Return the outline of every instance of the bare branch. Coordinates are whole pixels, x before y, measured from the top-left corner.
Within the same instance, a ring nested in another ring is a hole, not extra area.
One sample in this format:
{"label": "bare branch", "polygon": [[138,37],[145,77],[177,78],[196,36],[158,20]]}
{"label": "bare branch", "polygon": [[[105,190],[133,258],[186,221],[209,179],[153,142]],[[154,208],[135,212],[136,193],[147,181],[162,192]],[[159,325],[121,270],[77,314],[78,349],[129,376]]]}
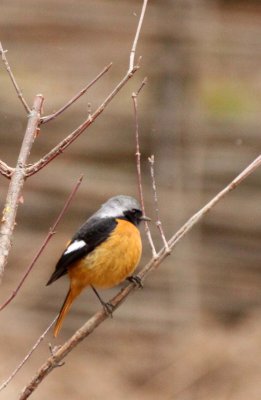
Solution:
{"label": "bare branch", "polygon": [[[143,4],[136,32],[130,53],[129,69],[126,74],[120,82],[104,101],[96,110],[92,115],[88,115],[88,118],[76,129],[40,160],[33,165],[27,167],[26,176],[30,176],[36,173],[61,153],[82,133],[88,128],[103,111],[115,96],[139,68],[140,57],[136,66],[134,64],[136,49],[147,5],[148,0],[143,0]],[[53,114],[42,118],[40,122],[45,123],[53,119],[59,115],[70,106],[92,86],[103,74],[107,72],[111,65],[110,63],[91,83],[84,88],[59,110]],[[6,52],[3,48],[0,41],[0,51],[2,58],[19,98],[28,113],[31,111],[22,95],[22,93],[18,86],[5,55]],[[0,173],[8,178],[10,178],[14,170],[10,167],[0,160]]]}
{"label": "bare branch", "polygon": [[0,391],[7,387],[7,386],[10,382],[15,376],[23,366],[43,340],[56,321],[58,317],[58,314],[45,330],[42,334],[37,340],[33,346],[21,362],[15,369],[11,374],[0,386]]}
{"label": "bare branch", "polygon": [[7,164],[0,160],[0,173],[4,176],[9,179],[11,179],[11,177],[14,171],[14,168],[9,167]]}
{"label": "bare branch", "polygon": [[12,175],[8,191],[5,205],[1,222],[0,237],[0,283],[2,278],[7,259],[11,246],[11,237],[14,229],[17,210],[22,191],[22,189],[25,179],[25,166],[27,162],[36,134],[40,121],[40,116],[43,100],[43,95],[37,95],[34,101],[32,110],[30,114],[24,138],[22,144],[16,167]]}
{"label": "bare branch", "polygon": [[17,294],[24,282],[27,277],[33,268],[36,262],[52,237],[56,232],[55,231],[60,221],[64,215],[73,199],[82,181],[83,177],[84,176],[81,176],[73,188],[64,205],[56,220],[53,225],[50,229],[49,232],[41,246],[37,252],[31,263],[25,272],[22,278],[16,288],[3,304],[0,307],[0,311],[1,311],[15,298]]}
{"label": "bare branch", "polygon": [[[139,139],[139,134],[138,111],[138,103],[137,99],[138,95],[147,82],[147,81],[146,77],[137,91],[137,92],[132,94],[133,105],[134,109],[135,127],[136,154],[135,152],[136,158],[136,164],[138,183],[139,197],[143,214],[146,215],[144,201],[142,185],[141,170],[141,157]],[[147,221],[145,221],[145,230],[152,252],[153,258],[157,258],[157,252],[156,252],[152,237]]]}
{"label": "bare branch", "polygon": [[157,193],[155,177],[154,170],[154,166],[155,162],[154,155],[150,155],[152,156],[148,158],[150,164],[150,168],[152,181],[152,186],[154,194],[154,198],[155,208],[157,219],[156,224],[160,232],[160,233],[164,246],[169,253],[170,253],[170,250],[164,233],[161,221],[159,215],[159,210]]}
{"label": "bare branch", "polygon": [[134,70],[129,74],[125,75],[123,79],[120,82],[104,101],[96,110],[93,114],[88,116],[88,117],[83,123],[64,139],[48,153],[44,157],[34,164],[27,167],[26,172],[26,177],[33,175],[43,168],[66,149],[69,145],[77,139],[96,119],[103,111],[105,108],[111,101],[115,96],[133,75],[137,71],[137,67],[134,67]]}
{"label": "bare branch", "polygon": [[195,214],[188,220],[186,224],[184,224],[168,242],[169,247],[172,249],[175,245],[194,225],[212,208],[227,194],[234,189],[245,179],[258,168],[261,164],[261,155],[260,155],[247,167],[228,185],[220,192],[208,203],[199,211]]}
{"label": "bare branch", "polygon": [[13,73],[6,57],[5,54],[8,51],[3,49],[1,42],[0,43],[0,52],[2,60],[4,64],[12,82],[19,99],[20,99],[21,102],[27,113],[28,115],[31,111],[31,110],[23,96],[22,92],[19,87],[17,83]]}
{"label": "bare branch", "polygon": [[148,78],[146,77],[145,77],[140,86],[135,94],[136,94],[136,98],[137,97],[143,88],[147,83],[148,82]]}
{"label": "bare branch", "polygon": [[[61,361],[83,340],[93,332],[108,316],[104,309],[94,314],[64,345],[63,345],[43,364],[29,383],[23,390],[19,399],[20,400],[26,400],[34,391],[42,381],[55,367]],[[168,245],[171,251],[185,234],[190,231],[193,226],[210,210],[227,194],[235,188],[261,165],[261,154],[246,168],[227,186],[200,210],[186,222],[168,242]],[[168,255],[169,253],[164,246],[159,252],[157,259],[153,258],[143,267],[139,274],[139,277],[144,280],[153,269],[157,268]],[[137,287],[132,283],[118,293],[110,302],[114,309],[118,308],[125,300],[130,293]]]}
{"label": "bare branch", "polygon": [[108,65],[88,84],[78,93],[71,99],[62,107],[59,110],[52,114],[41,118],[41,121],[43,124],[48,122],[54,119],[61,114],[75,102],[83,95],[85,94],[87,90],[93,86],[111,67],[113,63],[111,63]]}
{"label": "bare branch", "polygon": [[142,8],[138,25],[137,30],[135,36],[130,54],[129,67],[129,73],[134,67],[135,57],[136,49],[140,33],[143,22],[146,9],[148,0],[144,0]]}
{"label": "bare branch", "polygon": [[[60,154],[90,126],[103,111],[106,107],[113,99],[118,92],[120,91],[139,68],[139,64],[135,65],[134,64],[135,53],[138,40],[147,4],[147,0],[144,0],[142,9],[137,28],[134,40],[130,54],[130,59],[129,68],[127,72],[121,81],[117,85],[100,106],[96,110],[92,115],[89,115],[87,119],[77,128],[56,146],[40,160],[31,166],[27,166],[26,176],[30,176],[36,173],[44,167],[55,158]],[[138,62],[141,60],[139,58]]]}

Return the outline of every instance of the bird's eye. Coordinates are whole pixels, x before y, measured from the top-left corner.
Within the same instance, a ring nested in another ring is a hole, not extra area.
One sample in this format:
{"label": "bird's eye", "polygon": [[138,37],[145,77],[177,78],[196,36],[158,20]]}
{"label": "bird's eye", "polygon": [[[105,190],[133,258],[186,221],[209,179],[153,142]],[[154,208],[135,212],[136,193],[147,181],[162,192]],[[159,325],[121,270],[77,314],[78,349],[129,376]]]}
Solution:
{"label": "bird's eye", "polygon": [[132,214],[137,218],[139,218],[142,214],[141,210],[139,209],[132,209]]}

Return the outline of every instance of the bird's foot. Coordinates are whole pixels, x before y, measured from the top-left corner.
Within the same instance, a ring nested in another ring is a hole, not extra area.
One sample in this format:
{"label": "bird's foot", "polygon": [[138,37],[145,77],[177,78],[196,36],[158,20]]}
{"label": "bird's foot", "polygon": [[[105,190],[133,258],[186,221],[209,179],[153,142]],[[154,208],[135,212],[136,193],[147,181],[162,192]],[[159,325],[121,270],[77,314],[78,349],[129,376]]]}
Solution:
{"label": "bird's foot", "polygon": [[127,276],[127,280],[132,283],[134,283],[137,287],[142,288],[143,288],[143,284],[141,278],[137,275],[133,275],[128,277]]}
{"label": "bird's foot", "polygon": [[114,310],[114,306],[109,302],[105,302],[101,297],[97,291],[94,286],[91,286],[93,290],[103,307],[106,314],[112,318],[113,315],[112,314]]}
{"label": "bird's foot", "polygon": [[103,302],[102,304],[105,312],[107,315],[108,316],[112,318],[113,318],[113,314],[114,308],[113,304],[109,302]]}

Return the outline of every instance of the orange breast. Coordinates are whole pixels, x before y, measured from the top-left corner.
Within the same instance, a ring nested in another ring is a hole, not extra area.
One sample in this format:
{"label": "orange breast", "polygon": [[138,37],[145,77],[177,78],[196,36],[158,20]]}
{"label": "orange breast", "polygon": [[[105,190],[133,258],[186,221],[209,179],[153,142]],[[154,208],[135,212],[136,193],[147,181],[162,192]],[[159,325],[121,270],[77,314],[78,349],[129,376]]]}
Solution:
{"label": "orange breast", "polygon": [[89,285],[106,288],[112,287],[118,284],[131,275],[132,275],[140,260],[142,248],[141,240],[139,230],[131,223],[125,220],[117,219],[118,224],[115,229],[109,237],[109,238],[90,253],[83,259],[75,263],[75,265],[70,268],[68,272],[71,282],[71,287],[77,288],[78,291]]}

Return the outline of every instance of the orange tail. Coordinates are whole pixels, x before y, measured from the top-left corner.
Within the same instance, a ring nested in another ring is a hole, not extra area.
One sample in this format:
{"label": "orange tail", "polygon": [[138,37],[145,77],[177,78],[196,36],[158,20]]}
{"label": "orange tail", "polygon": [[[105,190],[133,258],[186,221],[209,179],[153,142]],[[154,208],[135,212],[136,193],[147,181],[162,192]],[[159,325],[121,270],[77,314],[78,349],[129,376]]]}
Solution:
{"label": "orange tail", "polygon": [[77,295],[73,294],[71,289],[69,289],[69,290],[66,297],[59,314],[59,316],[56,322],[54,330],[54,337],[57,337],[61,328],[63,321],[65,317],[69,311],[72,303],[74,299],[76,296]]}

